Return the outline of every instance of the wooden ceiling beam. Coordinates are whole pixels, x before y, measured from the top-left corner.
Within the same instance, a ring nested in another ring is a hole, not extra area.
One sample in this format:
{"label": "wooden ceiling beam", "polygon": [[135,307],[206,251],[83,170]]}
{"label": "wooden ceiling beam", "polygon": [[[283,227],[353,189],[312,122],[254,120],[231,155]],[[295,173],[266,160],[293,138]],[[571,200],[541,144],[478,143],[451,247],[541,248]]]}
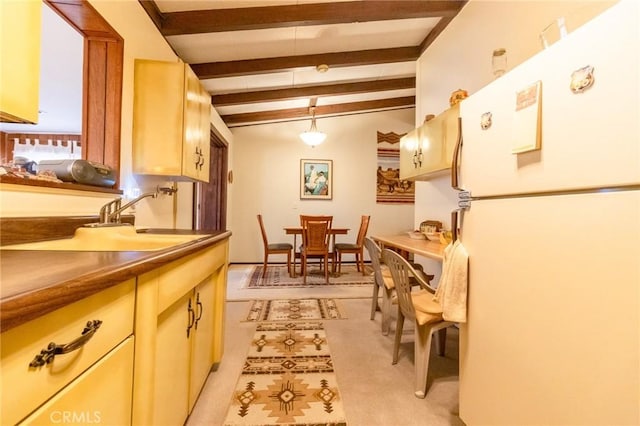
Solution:
{"label": "wooden ceiling beam", "polygon": [[366,50],[361,51],[341,52],[268,58],[206,63],[189,64],[200,80],[206,79],[247,75],[252,75],[283,71],[289,71],[306,67],[315,67],[320,64],[327,64],[331,68],[402,62],[418,60],[419,55],[417,46]]}
{"label": "wooden ceiling beam", "polygon": [[[390,109],[406,107],[415,107],[415,96],[392,98],[339,104],[319,106],[315,106],[315,113],[316,117],[326,115],[337,115],[349,113]],[[246,113],[221,115],[222,119],[228,127],[266,122],[281,121],[309,117],[309,107],[297,108]]]}
{"label": "wooden ceiling beam", "polygon": [[233,93],[216,95],[212,96],[212,105],[217,106],[232,105],[296,99],[321,96],[333,96],[351,94],[415,88],[415,77],[369,81],[321,85],[281,89],[265,90],[249,92]]}
{"label": "wooden ceiling beam", "polygon": [[445,29],[467,2],[469,0],[461,0],[458,5],[459,7],[458,12],[450,16],[446,16],[439,20],[438,22],[421,43],[418,47],[418,50],[420,55],[425,52],[428,47],[432,44],[440,33]]}
{"label": "wooden ceiling beam", "polygon": [[[186,11],[163,13],[159,29],[164,36],[232,31],[251,30],[300,26],[323,25],[403,19],[455,16],[460,7],[460,1],[419,0],[403,1],[357,1],[314,3],[291,5]],[[144,7],[145,0],[140,0]]]}

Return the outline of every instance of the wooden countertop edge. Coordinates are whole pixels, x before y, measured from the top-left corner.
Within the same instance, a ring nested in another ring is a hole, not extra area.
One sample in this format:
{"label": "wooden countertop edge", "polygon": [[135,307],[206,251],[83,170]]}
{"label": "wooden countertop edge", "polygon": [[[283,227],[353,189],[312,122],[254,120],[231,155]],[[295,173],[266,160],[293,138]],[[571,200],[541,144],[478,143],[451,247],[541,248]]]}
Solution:
{"label": "wooden countertop edge", "polygon": [[230,230],[159,251],[145,252],[138,258],[102,268],[86,274],[26,293],[19,294],[0,300],[0,332],[3,332],[110,287],[181,258],[226,240],[231,236]]}
{"label": "wooden countertop edge", "polygon": [[438,242],[430,241],[424,239],[422,240],[410,239],[412,238],[402,235],[386,235],[384,236],[372,236],[373,239],[384,244],[392,246],[405,251],[439,261],[443,261],[443,253],[446,246]]}

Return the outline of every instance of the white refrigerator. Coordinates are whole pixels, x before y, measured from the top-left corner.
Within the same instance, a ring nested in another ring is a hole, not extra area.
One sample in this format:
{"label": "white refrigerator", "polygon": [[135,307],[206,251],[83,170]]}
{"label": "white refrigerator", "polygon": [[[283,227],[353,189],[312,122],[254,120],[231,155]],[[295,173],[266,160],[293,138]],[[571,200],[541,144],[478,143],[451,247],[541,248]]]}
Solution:
{"label": "white refrigerator", "polygon": [[[464,208],[459,215],[460,239],[469,254],[468,322],[460,327],[460,418],[468,425],[640,425],[640,91],[638,2],[624,0],[460,103],[463,141],[457,169]],[[572,72],[589,66],[593,67],[593,84],[580,93],[570,89]],[[541,81],[538,97],[525,89]],[[491,125],[485,121],[491,112]],[[540,145],[535,150],[538,132]]]}

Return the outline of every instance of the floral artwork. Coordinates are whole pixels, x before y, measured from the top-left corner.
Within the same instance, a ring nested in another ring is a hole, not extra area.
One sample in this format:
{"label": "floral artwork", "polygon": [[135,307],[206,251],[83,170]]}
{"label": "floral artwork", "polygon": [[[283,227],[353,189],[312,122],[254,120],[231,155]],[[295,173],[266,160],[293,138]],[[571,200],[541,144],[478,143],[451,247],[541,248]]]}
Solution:
{"label": "floral artwork", "polygon": [[333,186],[332,179],[333,175],[332,166],[332,160],[318,160],[302,159],[300,162],[300,199],[309,199],[332,200]]}

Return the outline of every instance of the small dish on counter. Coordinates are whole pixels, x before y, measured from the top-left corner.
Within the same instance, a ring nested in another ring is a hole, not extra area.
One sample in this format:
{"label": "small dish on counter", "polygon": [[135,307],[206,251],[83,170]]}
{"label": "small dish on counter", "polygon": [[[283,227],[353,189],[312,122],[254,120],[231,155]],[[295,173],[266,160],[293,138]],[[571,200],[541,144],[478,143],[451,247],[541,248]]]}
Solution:
{"label": "small dish on counter", "polygon": [[425,232],[424,234],[426,238],[430,241],[440,241],[440,237],[441,233],[439,232]]}
{"label": "small dish on counter", "polygon": [[418,240],[423,240],[426,238],[425,235],[420,232],[416,231],[409,231],[407,233],[410,238]]}

